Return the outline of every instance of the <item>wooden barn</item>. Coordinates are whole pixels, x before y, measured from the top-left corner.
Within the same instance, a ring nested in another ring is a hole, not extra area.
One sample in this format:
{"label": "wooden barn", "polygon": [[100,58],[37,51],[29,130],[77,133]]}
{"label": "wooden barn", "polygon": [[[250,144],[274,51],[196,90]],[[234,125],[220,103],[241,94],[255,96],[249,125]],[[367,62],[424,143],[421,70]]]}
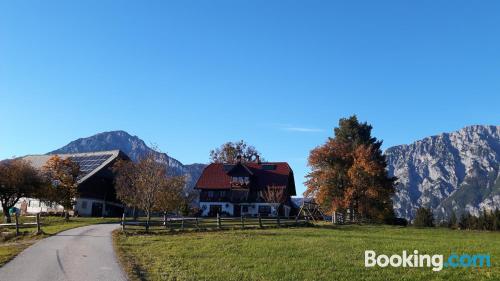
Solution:
{"label": "wooden barn", "polygon": [[[78,178],[78,191],[79,195],[76,199],[76,204],[74,208],[75,213],[82,216],[120,216],[123,212],[123,205],[117,200],[113,182],[114,178],[111,168],[118,159],[129,159],[128,156],[119,150],[67,154],[57,154],[62,158],[69,158],[80,166],[80,174]],[[62,206],[50,206],[35,198],[21,198],[16,206],[24,213],[55,212],[62,212]],[[32,163],[30,164],[34,167],[40,170],[53,155],[31,155],[22,158]]]}

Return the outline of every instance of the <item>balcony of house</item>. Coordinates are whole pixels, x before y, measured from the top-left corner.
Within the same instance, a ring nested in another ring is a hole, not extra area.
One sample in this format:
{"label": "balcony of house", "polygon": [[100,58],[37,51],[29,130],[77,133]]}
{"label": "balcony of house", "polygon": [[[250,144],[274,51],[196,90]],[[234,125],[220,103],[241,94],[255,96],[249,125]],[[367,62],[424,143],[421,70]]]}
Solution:
{"label": "balcony of house", "polygon": [[209,191],[203,190],[200,194],[200,202],[229,202],[231,198],[230,193],[230,191],[226,190],[217,190]]}

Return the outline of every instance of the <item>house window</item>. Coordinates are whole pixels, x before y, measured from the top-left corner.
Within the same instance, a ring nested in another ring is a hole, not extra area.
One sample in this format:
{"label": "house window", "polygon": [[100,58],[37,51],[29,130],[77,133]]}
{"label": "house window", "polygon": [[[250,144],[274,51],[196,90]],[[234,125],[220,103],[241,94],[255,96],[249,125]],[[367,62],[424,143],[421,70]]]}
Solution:
{"label": "house window", "polygon": [[82,209],[86,209],[87,207],[87,201],[83,200],[82,199],[81,205]]}
{"label": "house window", "polygon": [[207,193],[208,198],[212,198],[214,195],[213,191],[208,191],[208,195]]}
{"label": "house window", "polygon": [[248,212],[248,206],[247,205],[243,205],[242,208],[242,212]]}
{"label": "house window", "polygon": [[220,191],[220,197],[225,197],[226,193],[225,191]]}

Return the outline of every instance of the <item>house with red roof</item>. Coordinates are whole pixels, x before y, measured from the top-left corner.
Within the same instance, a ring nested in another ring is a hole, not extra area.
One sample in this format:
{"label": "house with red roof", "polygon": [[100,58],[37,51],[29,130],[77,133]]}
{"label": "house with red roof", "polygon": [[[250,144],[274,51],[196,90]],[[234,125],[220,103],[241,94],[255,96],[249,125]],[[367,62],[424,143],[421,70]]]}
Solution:
{"label": "house with red roof", "polygon": [[291,196],[296,195],[295,185],[293,172],[290,166],[285,162],[262,162],[258,159],[254,162],[241,162],[241,160],[234,164],[212,163],[206,167],[195,185],[195,189],[200,191],[199,205],[203,216],[216,216],[217,214],[229,216],[260,216],[289,216],[293,207]]}

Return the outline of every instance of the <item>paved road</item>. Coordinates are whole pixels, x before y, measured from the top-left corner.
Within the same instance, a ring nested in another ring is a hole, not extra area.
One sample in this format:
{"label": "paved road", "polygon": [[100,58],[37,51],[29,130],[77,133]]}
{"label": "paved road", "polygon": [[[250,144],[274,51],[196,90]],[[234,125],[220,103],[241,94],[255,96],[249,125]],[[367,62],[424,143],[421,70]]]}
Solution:
{"label": "paved road", "polygon": [[111,231],[119,226],[115,224],[101,224],[88,226],[77,228],[62,232],[57,235],[44,239],[40,241],[28,248],[7,264],[0,268],[0,281],[6,281],[83,281],[122,281],[126,280],[125,275],[118,263],[112,245]]}

